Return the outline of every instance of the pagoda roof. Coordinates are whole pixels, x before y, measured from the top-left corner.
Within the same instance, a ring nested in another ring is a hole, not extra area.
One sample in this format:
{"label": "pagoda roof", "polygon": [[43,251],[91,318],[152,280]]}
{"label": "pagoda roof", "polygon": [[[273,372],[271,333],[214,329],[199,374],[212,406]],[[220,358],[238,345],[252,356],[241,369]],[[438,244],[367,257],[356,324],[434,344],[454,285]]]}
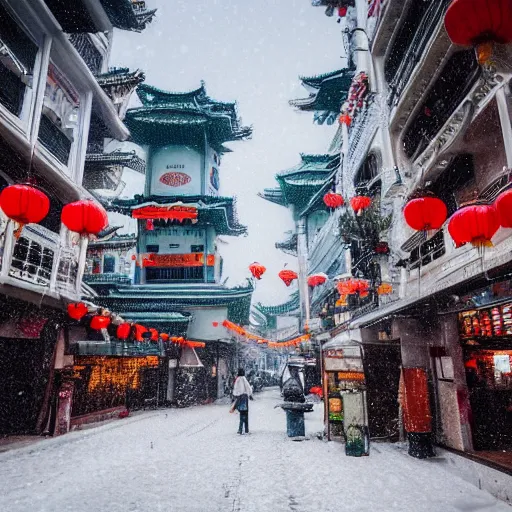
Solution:
{"label": "pagoda roof", "polygon": [[157,10],[155,9],[146,9],[146,2],[138,0],[100,0],[101,3],[112,25],[118,29],[139,32],[143,31],[146,27],[153,19]]}
{"label": "pagoda roof", "polygon": [[347,68],[324,74],[311,77],[301,77],[302,84],[309,92],[309,96],[305,98],[290,100],[290,105],[302,111],[310,111],[318,113],[315,117],[315,121],[319,124],[323,124],[326,120],[329,125],[333,123],[347,97],[355,72],[354,68]]}
{"label": "pagoda roof", "polygon": [[289,235],[287,239],[281,242],[277,242],[275,245],[276,248],[284,252],[293,256],[297,256],[297,243],[298,239],[297,234],[293,232],[289,232]]}
{"label": "pagoda roof", "polygon": [[258,192],[258,196],[270,202],[277,204],[281,206],[287,206],[283,193],[280,187],[274,188],[265,188],[262,192]]}
{"label": "pagoda roof", "polygon": [[[88,247],[92,249],[108,248],[112,249],[117,248],[122,249],[126,249],[135,247],[137,242],[137,238],[135,234],[127,234],[119,235],[115,232],[110,235],[106,235],[106,236],[93,242],[90,242]],[[115,227],[116,231],[121,227]]]}
{"label": "pagoda roof", "polygon": [[143,106],[127,110],[125,121],[131,132],[133,141],[142,144],[150,144],[163,145],[173,143],[189,143],[194,140],[203,141],[205,131],[210,145],[221,152],[224,142],[248,139],[252,134],[252,128],[243,126],[237,112],[236,103],[225,103],[214,100],[207,95],[204,83],[199,88],[189,92],[168,92],[146,84],[140,84],[137,89],[137,94]]}
{"label": "pagoda roof", "polygon": [[299,291],[295,291],[290,297],[288,301],[278,305],[266,306],[260,303],[256,304],[255,308],[262,314],[266,317],[277,316],[291,315],[298,313],[300,310],[300,300]]}
{"label": "pagoda roof", "polygon": [[339,155],[309,155],[301,154],[301,162],[296,166],[277,175],[276,177],[283,195],[283,200],[286,205],[295,205],[300,212],[309,205],[311,201],[327,184],[331,182],[332,178],[340,164],[340,159]]}
{"label": "pagoda roof", "polygon": [[155,318],[170,311],[177,312],[185,314],[187,309],[201,307],[227,307],[229,320],[241,325],[248,323],[253,286],[247,279],[247,285],[230,288],[218,284],[196,283],[183,283],[156,285],[142,285],[112,286],[102,298],[103,303],[112,310],[120,312],[122,318],[129,318],[135,314],[154,314]]}
{"label": "pagoda roof", "polygon": [[101,87],[109,87],[113,85],[130,85],[137,86],[145,80],[145,75],[143,71],[139,69],[132,71],[128,68],[123,68],[111,67],[108,72],[96,76],[96,79]]}
{"label": "pagoda roof", "polygon": [[247,233],[247,227],[239,224],[236,214],[236,200],[231,197],[224,197],[200,195],[188,196],[146,196],[138,195],[130,199],[116,199],[109,203],[104,204],[108,210],[118,212],[127,215],[131,215],[133,210],[139,208],[146,206],[174,206],[185,205],[197,208],[197,223],[194,225],[213,225],[218,235],[238,236]]}
{"label": "pagoda roof", "polygon": [[337,167],[326,180],[316,193],[312,196],[310,200],[303,210],[300,212],[299,216],[302,217],[319,210],[328,210],[328,208],[325,204],[323,200],[324,195],[332,188],[335,182],[336,176],[338,172]]}

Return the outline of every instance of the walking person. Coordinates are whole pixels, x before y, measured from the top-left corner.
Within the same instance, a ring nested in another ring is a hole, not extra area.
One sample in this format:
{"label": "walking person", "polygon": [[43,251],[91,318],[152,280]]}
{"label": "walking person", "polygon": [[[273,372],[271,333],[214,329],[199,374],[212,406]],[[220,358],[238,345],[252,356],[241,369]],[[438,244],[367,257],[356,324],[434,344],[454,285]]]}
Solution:
{"label": "walking person", "polygon": [[240,420],[238,434],[242,434],[243,427],[245,426],[245,434],[249,433],[248,419],[249,413],[249,399],[253,401],[253,395],[252,397],[253,390],[246,378],[244,369],[239,369],[237,378],[236,378],[233,389],[233,397],[235,400],[230,411],[238,410],[240,415]]}

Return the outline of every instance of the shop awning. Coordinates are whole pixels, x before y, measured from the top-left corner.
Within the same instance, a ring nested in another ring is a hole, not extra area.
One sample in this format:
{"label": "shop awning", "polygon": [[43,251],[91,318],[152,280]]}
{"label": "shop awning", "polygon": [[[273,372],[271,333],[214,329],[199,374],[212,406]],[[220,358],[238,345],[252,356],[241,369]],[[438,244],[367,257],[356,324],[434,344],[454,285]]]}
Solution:
{"label": "shop awning", "polygon": [[350,330],[344,331],[333,338],[322,346],[323,351],[335,349],[340,348],[344,348],[352,346],[356,347],[359,352],[359,345],[361,341],[359,329],[355,330]]}

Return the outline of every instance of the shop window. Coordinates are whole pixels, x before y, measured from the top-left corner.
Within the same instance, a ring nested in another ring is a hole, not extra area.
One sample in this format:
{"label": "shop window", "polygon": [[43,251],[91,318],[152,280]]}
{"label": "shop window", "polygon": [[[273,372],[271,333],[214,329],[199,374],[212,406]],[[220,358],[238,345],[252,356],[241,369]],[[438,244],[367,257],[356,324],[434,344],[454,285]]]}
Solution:
{"label": "shop window", "polygon": [[99,257],[94,257],[92,261],[92,273],[95,274],[100,274],[101,272],[101,261]]}
{"label": "shop window", "polygon": [[38,243],[22,236],[16,243],[14,248],[11,267],[12,267],[10,274],[20,279],[42,285],[48,285],[50,281],[54,255],[54,252],[48,248],[43,247]]}
{"label": "shop window", "polygon": [[114,273],[115,271],[115,265],[116,259],[115,261],[115,256],[109,254],[105,254],[103,260],[103,273]]}
{"label": "shop window", "polygon": [[5,8],[0,3],[0,103],[14,115],[21,117],[26,91],[32,88],[32,81],[34,66],[38,48],[9,14]]}
{"label": "shop window", "polygon": [[200,253],[204,252],[204,245],[191,245],[191,252],[194,253]]}
{"label": "shop window", "polygon": [[78,125],[79,99],[78,93],[56,66],[50,63],[48,71],[42,114],[39,132],[39,142],[63,164],[67,166],[72,145]]}
{"label": "shop window", "polygon": [[444,235],[442,229],[438,233],[415,249],[411,251],[411,255],[409,259],[410,269],[411,270],[415,269],[421,266],[425,266],[444,255],[446,251],[444,241]]}
{"label": "shop window", "polygon": [[157,244],[153,245],[147,245],[146,248],[146,252],[151,253],[158,253],[159,251],[159,245],[155,245]]}
{"label": "shop window", "polygon": [[179,249],[180,245],[181,244],[169,244],[169,248],[172,249]]}

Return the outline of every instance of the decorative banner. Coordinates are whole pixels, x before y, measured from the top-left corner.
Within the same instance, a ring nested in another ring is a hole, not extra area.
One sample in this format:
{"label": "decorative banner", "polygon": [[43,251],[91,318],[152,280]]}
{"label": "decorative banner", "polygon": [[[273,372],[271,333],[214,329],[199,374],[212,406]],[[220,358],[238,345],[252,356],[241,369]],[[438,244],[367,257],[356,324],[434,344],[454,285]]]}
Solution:
{"label": "decorative banner", "polygon": [[187,184],[191,182],[191,177],[183,172],[167,172],[160,177],[159,181],[165,185],[172,187],[180,187]]}
{"label": "decorative banner", "polygon": [[148,205],[132,209],[132,218],[137,219],[155,219],[176,220],[180,222],[186,219],[189,219],[197,222],[198,215],[198,211],[196,207],[183,206],[177,205],[160,206],[152,205]]}
{"label": "decorative banner", "polygon": [[282,348],[287,347],[294,346],[300,343],[308,341],[310,338],[310,334],[303,335],[288,341],[282,342],[273,342],[251,333],[247,331],[243,328],[232,322],[225,320],[222,325],[227,329],[234,332],[239,335],[251,340],[255,341],[259,344],[267,344],[269,348]]}
{"label": "decorative banner", "polygon": [[[204,253],[192,253],[188,254],[151,254],[148,259],[152,262],[151,266],[168,268],[183,267],[199,267],[204,266]],[[215,255],[207,255],[206,265],[211,267],[215,265]]]}

